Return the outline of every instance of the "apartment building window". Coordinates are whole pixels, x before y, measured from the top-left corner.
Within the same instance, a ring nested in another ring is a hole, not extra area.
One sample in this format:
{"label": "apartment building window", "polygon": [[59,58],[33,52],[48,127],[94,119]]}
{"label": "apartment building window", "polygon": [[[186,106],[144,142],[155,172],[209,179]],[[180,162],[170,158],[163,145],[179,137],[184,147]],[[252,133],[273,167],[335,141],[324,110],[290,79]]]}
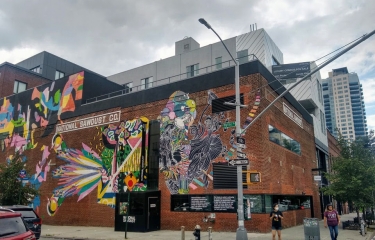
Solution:
{"label": "apartment building window", "polygon": [[195,76],[199,74],[199,63],[192,65],[186,67],[186,69],[187,77],[191,77]]}
{"label": "apartment building window", "polygon": [[133,82],[128,82],[130,83],[127,83],[123,85],[125,89],[125,93],[127,93],[132,92],[133,84]]}
{"label": "apartment building window", "polygon": [[55,80],[62,78],[65,76],[65,73],[57,70],[55,72]]}
{"label": "apartment building window", "polygon": [[15,80],[14,84],[14,88],[13,93],[16,93],[14,94],[19,93],[25,91],[27,87],[27,84],[19,81]]}
{"label": "apartment building window", "polygon": [[348,86],[344,86],[344,88],[348,88]]}
{"label": "apartment building window", "polygon": [[29,70],[37,73],[41,73],[42,71],[41,72],[41,67],[39,66],[36,67]]}
{"label": "apartment building window", "polygon": [[222,57],[219,57],[215,58],[216,69],[221,69],[222,67]]}
{"label": "apartment building window", "polygon": [[272,65],[280,65],[280,63],[278,62],[274,56],[272,56]]}
{"label": "apartment building window", "polygon": [[325,118],[324,114],[320,109],[320,114],[321,126],[321,130],[323,134],[327,133],[325,131]]}
{"label": "apartment building window", "polygon": [[153,77],[149,77],[147,78],[141,79],[141,89],[147,89],[152,87],[153,85]]}
{"label": "apartment building window", "polygon": [[246,50],[242,50],[237,52],[237,56],[239,64],[242,64],[248,62],[248,49],[244,49]]}

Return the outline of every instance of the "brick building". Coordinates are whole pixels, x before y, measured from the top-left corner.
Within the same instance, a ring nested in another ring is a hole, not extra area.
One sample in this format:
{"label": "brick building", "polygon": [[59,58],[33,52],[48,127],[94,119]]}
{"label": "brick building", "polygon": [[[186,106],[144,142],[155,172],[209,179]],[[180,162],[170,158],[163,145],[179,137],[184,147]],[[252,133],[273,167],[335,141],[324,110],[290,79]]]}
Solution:
{"label": "brick building", "polygon": [[50,80],[43,77],[33,72],[13,64],[7,62],[3,62],[5,63],[0,64],[0,97],[6,97],[40,85],[51,82]]}
{"label": "brick building", "polygon": [[[229,67],[221,70],[149,89],[128,93],[120,86],[89,72],[81,72],[29,90],[7,98],[3,103],[0,114],[5,127],[2,131],[0,159],[12,159],[15,150],[21,152],[29,174],[28,179],[23,179],[24,184],[34,184],[40,191],[40,196],[34,199],[32,204],[46,224],[61,225],[110,226],[122,231],[125,221],[131,231],[145,231],[163,229],[179,229],[182,224],[191,231],[197,223],[204,229],[211,225],[215,231],[235,231],[237,227],[236,204],[237,199],[236,168],[229,166],[228,160],[236,158],[234,129],[231,123],[235,121],[234,109],[221,103],[234,99],[234,67]],[[276,201],[284,212],[283,226],[288,227],[302,224],[303,217],[319,217],[320,210],[318,190],[310,170],[316,167],[314,136],[312,118],[291,95],[287,94],[244,133],[246,147],[243,152],[250,161],[250,165],[242,169],[261,172],[261,182],[244,186],[246,217],[252,219],[244,223],[249,232],[270,232],[269,212]],[[241,128],[245,126],[280,93],[285,89],[258,60],[240,65],[241,101],[250,107],[241,109]],[[21,115],[25,120],[22,125],[11,126]],[[15,104],[22,106],[15,110]],[[247,182],[245,172],[242,177]]]}

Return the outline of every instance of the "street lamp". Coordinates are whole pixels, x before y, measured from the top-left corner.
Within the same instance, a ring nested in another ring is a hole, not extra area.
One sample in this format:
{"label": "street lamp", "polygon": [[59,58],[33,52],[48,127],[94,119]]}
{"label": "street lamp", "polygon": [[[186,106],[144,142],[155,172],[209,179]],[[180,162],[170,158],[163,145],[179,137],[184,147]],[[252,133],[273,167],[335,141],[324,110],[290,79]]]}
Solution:
{"label": "street lamp", "polygon": [[[207,27],[207,28],[212,30],[220,40],[223,45],[231,57],[235,64],[235,103],[226,102],[225,105],[230,105],[236,107],[236,136],[239,137],[241,136],[240,119],[240,107],[246,107],[245,105],[241,105],[240,101],[239,80],[239,63],[237,59],[236,61],[221,38],[215,31],[207,21],[200,17],[199,22]],[[244,216],[243,197],[243,193],[242,170],[242,166],[237,166],[237,178],[238,200],[238,211],[237,209],[238,217],[238,228],[236,234],[236,240],[248,240],[247,231],[244,226]]]}

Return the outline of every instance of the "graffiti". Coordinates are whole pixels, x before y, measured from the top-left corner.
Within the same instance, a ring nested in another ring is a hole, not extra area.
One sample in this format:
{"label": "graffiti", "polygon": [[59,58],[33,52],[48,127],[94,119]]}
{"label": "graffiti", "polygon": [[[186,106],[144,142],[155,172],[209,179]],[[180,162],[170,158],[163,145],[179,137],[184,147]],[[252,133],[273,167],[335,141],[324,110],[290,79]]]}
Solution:
{"label": "graffiti", "polygon": [[147,176],[145,172],[147,167],[148,127],[148,119],[143,117],[142,118],[121,122],[117,125],[111,124],[97,129],[98,133],[93,139],[100,140],[100,144],[92,147],[82,143],[82,149],[80,150],[67,147],[67,145],[63,137],[60,133],[56,133],[52,140],[52,149],[57,153],[57,157],[67,163],[60,166],[52,172],[53,177],[59,179],[58,187],[54,189],[52,197],[48,199],[47,209],[49,216],[54,216],[59,208],[67,197],[78,195],[78,202],[97,188],[97,193],[98,203],[114,207],[116,193],[131,191],[143,191],[147,190]]}
{"label": "graffiti", "polygon": [[[211,175],[207,173],[212,161],[222,153],[223,145],[217,132],[221,126],[222,114],[206,115],[206,112],[212,104],[212,100],[218,98],[213,92],[209,91],[207,104],[198,121],[197,125],[193,125],[194,120],[197,116],[195,101],[189,98],[188,94],[178,91],[171,95],[166,106],[162,111],[160,117],[160,127],[161,131],[160,140],[160,165],[161,171],[164,175],[166,184],[171,194],[178,194],[189,193],[189,188],[196,189],[195,183],[203,187],[208,187],[208,179],[212,179]],[[193,139],[188,140],[188,133]]]}
{"label": "graffiti", "polygon": [[[206,112],[212,106],[212,101],[218,97],[211,91],[208,91],[207,103],[196,124],[193,123],[197,116],[195,102],[184,92],[178,91],[173,93],[159,117],[160,123],[160,155],[159,162],[160,170],[164,175],[165,183],[171,194],[184,194],[189,193],[189,189],[195,190],[199,187],[207,188],[209,184],[213,179],[211,170],[211,164],[215,161],[228,161],[236,156],[238,149],[236,141],[236,133],[235,129],[230,130],[229,146],[225,146],[220,137],[220,131],[226,132],[235,123],[229,122],[229,118],[225,119],[224,113],[219,113],[211,115]],[[256,94],[254,103],[243,125],[244,129],[252,120],[256,113],[260,103],[260,91],[258,90]],[[216,160],[219,156],[226,160]]]}

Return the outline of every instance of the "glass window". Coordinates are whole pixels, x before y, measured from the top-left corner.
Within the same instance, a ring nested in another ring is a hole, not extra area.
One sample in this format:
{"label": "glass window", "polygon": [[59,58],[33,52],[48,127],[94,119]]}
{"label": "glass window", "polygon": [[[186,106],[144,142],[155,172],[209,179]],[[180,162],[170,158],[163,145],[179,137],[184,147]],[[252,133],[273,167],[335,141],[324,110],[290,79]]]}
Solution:
{"label": "glass window", "polygon": [[152,87],[153,85],[153,77],[149,77],[147,78],[141,79],[141,89],[147,89]]}
{"label": "glass window", "polygon": [[269,140],[285,148],[298,154],[301,154],[301,150],[300,143],[291,138],[276,128],[270,125],[269,126]]}
{"label": "glass window", "polygon": [[125,89],[125,93],[127,93],[132,92],[133,82],[128,82],[130,83],[127,83],[123,85]]}
{"label": "glass window", "polygon": [[11,217],[9,218],[0,218],[0,227],[1,225],[0,232],[0,236],[6,236],[6,238],[13,239],[12,237],[15,237],[16,240],[17,238],[15,236],[22,234],[28,231],[21,217]]}
{"label": "glass window", "polygon": [[41,67],[39,66],[36,67],[29,70],[37,73],[41,73],[42,71],[41,72]]}
{"label": "glass window", "polygon": [[55,80],[62,78],[65,76],[65,73],[64,73],[60,71],[56,70],[55,73]]}
{"label": "glass window", "polygon": [[187,77],[191,77],[195,76],[199,74],[199,63],[197,64],[191,65],[186,67],[186,69]]}
{"label": "glass window", "polygon": [[248,49],[247,49],[237,52],[237,56],[239,64],[242,64],[248,62]]}
{"label": "glass window", "polygon": [[222,57],[219,57],[215,58],[216,69],[221,69],[222,67]]}
{"label": "glass window", "polygon": [[27,87],[27,84],[19,81],[15,80],[14,84],[14,88],[13,93],[16,93],[14,94],[19,93],[25,91]]}
{"label": "glass window", "polygon": [[277,61],[279,60],[275,60],[277,59],[273,56],[272,57],[272,65],[279,65],[281,64]]}

